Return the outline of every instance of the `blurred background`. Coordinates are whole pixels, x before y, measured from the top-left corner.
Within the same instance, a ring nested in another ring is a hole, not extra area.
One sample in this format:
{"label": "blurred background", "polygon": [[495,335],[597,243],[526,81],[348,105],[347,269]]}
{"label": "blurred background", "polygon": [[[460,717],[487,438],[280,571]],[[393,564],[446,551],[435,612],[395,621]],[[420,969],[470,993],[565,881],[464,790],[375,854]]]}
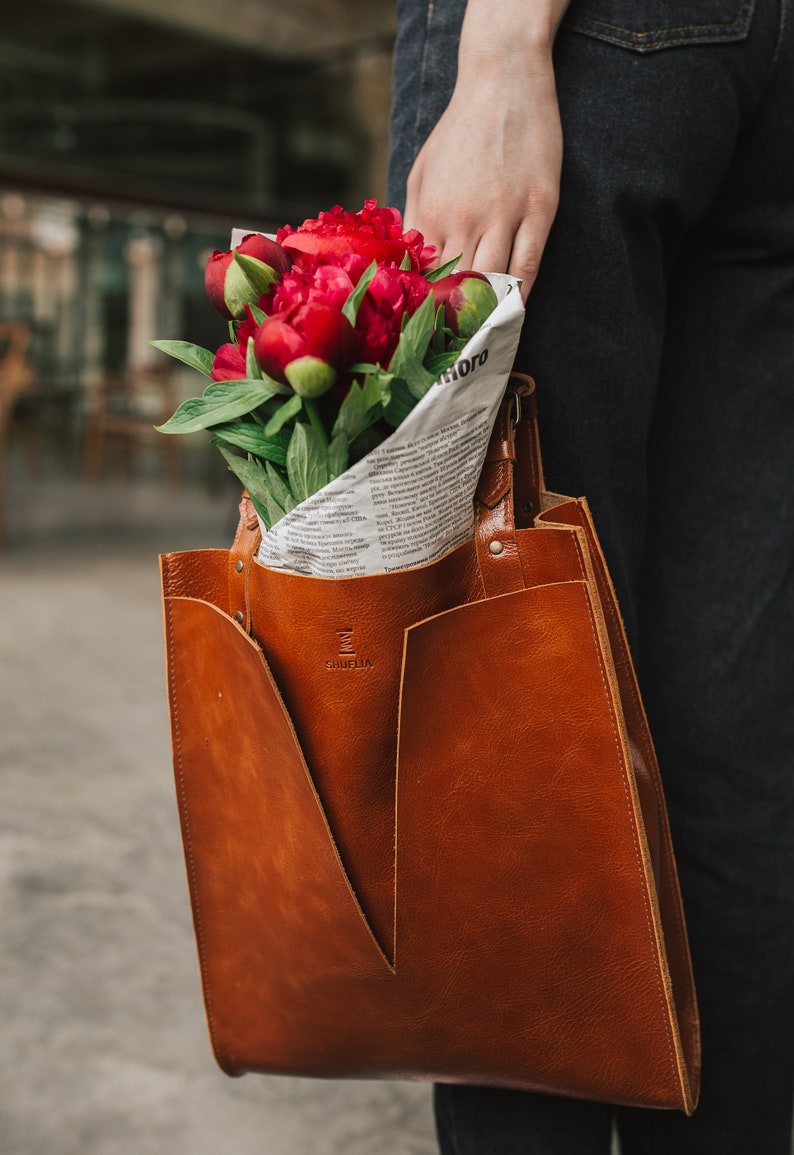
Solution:
{"label": "blurred background", "polygon": [[206,1038],[173,792],[163,669],[157,552],[230,544],[239,487],[206,437],[166,438],[151,427],[202,385],[197,375],[151,350],[149,338],[179,338],[214,347],[225,339],[225,326],[205,301],[202,269],[211,250],[228,248],[232,226],[268,230],[340,203],[354,210],[369,196],[383,198],[394,8],[393,0],[23,0],[4,6],[0,39],[0,1023],[0,1154],[14,1155],[200,1155],[221,1150],[241,1155],[429,1155],[434,1150],[427,1087],[257,1078],[230,1081],[215,1068]]}
{"label": "blurred background", "polygon": [[[112,462],[117,473],[146,451],[147,427],[192,385],[146,343],[150,337],[167,337],[217,345],[224,341],[224,327],[204,298],[202,271],[211,250],[228,248],[231,226],[270,230],[285,222],[296,223],[336,203],[356,209],[368,195],[383,198],[394,8],[391,0],[27,0],[4,11],[0,50],[0,436],[13,472],[22,453],[34,478],[55,453],[68,459],[69,473],[96,482]],[[190,450],[163,439],[158,451],[170,485],[197,471],[180,459]]]}

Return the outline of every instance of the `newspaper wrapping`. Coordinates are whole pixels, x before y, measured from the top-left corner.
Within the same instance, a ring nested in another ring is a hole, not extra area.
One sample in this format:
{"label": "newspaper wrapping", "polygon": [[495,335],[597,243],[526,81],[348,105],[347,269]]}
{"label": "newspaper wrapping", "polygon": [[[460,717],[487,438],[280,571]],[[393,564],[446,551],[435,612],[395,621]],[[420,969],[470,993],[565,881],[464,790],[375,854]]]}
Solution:
{"label": "newspaper wrapping", "polygon": [[296,507],[268,530],[263,526],[258,561],[269,567],[317,577],[340,578],[389,572],[430,563],[472,537],[474,527],[473,496],[485,455],[490,433],[514,360],[524,312],[517,280],[497,273],[489,277],[500,302],[489,318],[465,346],[454,365],[439,378],[400,425],[386,440],[336,479]]}
{"label": "newspaper wrapping", "polygon": [[[505,274],[490,274],[489,278],[499,302],[487,321],[467,343],[453,366],[445,371],[392,434],[356,464],[283,517],[268,531],[263,523],[258,561],[269,567],[317,577],[340,578],[390,572],[431,563],[474,535],[473,495],[486,453],[490,432],[514,362],[524,314],[519,282]],[[240,228],[232,233],[232,245],[238,244],[246,233]]]}

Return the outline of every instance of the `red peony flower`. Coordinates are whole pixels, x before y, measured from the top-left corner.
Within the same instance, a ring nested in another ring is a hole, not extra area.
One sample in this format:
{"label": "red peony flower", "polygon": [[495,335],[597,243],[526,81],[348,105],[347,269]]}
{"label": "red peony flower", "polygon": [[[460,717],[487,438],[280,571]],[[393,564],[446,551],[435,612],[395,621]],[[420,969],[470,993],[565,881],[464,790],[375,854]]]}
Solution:
{"label": "red peony flower", "polygon": [[462,271],[450,275],[432,284],[432,290],[436,308],[443,304],[444,308],[444,325],[457,335],[467,339],[474,335],[497,305],[496,294],[486,277],[480,273],[472,271]]}
{"label": "red peony flower", "polygon": [[357,357],[359,361],[378,364],[387,367],[397,346],[402,329],[404,314],[412,315],[430,293],[432,287],[421,274],[392,267],[380,267],[371,281],[360,306],[355,327],[358,344]]}
{"label": "red peony flower", "polygon": [[360,212],[348,212],[338,206],[320,214],[316,220],[307,220],[295,231],[289,225],[278,230],[277,239],[296,261],[305,264],[320,263],[339,263],[346,254],[355,253],[365,258],[368,264],[374,259],[383,264],[399,266],[407,254],[413,271],[421,271],[430,267],[435,256],[435,247],[425,245],[423,235],[416,230],[403,231],[401,215],[395,208],[378,207],[375,199],[367,200]]}
{"label": "red peony flower", "polygon": [[[205,270],[205,287],[211,303],[216,310],[227,319],[238,319],[244,317],[246,305],[255,302],[262,291],[261,284],[275,281],[291,267],[291,258],[280,245],[261,234],[253,233],[245,237],[236,249],[223,252],[216,250],[210,257]],[[254,260],[261,266],[257,270],[260,287],[254,287],[234,259],[234,251]]]}
{"label": "red peony flower", "polygon": [[235,380],[244,379],[246,365],[245,356],[240,350],[238,344],[226,343],[219,348],[215,354],[210,375],[214,381]]}
{"label": "red peony flower", "polygon": [[309,398],[317,397],[327,392],[335,383],[338,375],[350,362],[354,347],[353,329],[346,317],[338,310],[324,303],[296,303],[284,312],[272,315],[260,325],[256,332],[254,349],[257,360],[264,373],[278,381],[290,384],[297,394]]}
{"label": "red peony flower", "polygon": [[279,314],[297,304],[324,304],[339,311],[356,285],[346,270],[334,265],[323,265],[309,271],[294,267],[291,272],[283,276],[279,284],[269,296],[260,300],[260,307],[269,315]]}
{"label": "red peony flower", "polygon": [[246,379],[246,352],[249,339],[255,335],[257,326],[249,311],[248,315],[237,328],[237,343],[226,343],[219,348],[215,355],[210,376],[214,381]]}

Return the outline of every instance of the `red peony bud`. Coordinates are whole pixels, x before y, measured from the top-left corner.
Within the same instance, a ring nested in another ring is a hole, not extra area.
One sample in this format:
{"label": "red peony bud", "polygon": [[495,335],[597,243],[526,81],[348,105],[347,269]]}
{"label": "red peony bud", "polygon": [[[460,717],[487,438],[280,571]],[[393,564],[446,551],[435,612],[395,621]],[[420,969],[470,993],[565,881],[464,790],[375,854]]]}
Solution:
{"label": "red peony bud", "polygon": [[246,364],[245,357],[237,344],[226,343],[219,348],[215,354],[210,377],[215,381],[233,380],[244,379],[246,375]]}
{"label": "red peony bud", "polygon": [[[253,233],[245,237],[235,249],[224,252],[216,250],[209,259],[205,272],[205,287],[210,300],[215,309],[228,320],[243,318],[246,305],[255,303],[291,266],[291,258],[280,245],[261,234]],[[245,270],[234,258],[235,252],[243,256],[245,263]]]}
{"label": "red peony bud", "polygon": [[436,310],[440,305],[444,305],[444,325],[456,334],[468,340],[474,335],[497,305],[496,293],[484,275],[473,271],[464,271],[454,273],[432,284],[432,289]]}
{"label": "red peony bud", "polygon": [[276,380],[290,385],[299,395],[309,398],[317,397],[329,391],[337,379],[337,375],[350,362],[354,347],[353,329],[346,317],[338,310],[324,304],[295,304],[282,313],[270,317],[261,324],[256,332],[254,350],[257,361],[264,373]]}
{"label": "red peony bud", "polygon": [[254,336],[257,325],[249,313],[245,320],[236,329],[237,344],[227,343],[219,348],[214,356],[213,365],[210,375],[214,381],[245,379],[246,375],[246,352],[250,338]]}

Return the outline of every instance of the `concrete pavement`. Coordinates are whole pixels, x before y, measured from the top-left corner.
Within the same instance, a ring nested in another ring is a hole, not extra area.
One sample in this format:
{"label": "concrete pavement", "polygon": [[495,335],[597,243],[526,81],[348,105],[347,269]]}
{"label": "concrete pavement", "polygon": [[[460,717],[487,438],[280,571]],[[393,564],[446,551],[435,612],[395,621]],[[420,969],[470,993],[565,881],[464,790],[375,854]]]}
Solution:
{"label": "concrete pavement", "polygon": [[232,495],[210,495],[194,487],[170,499],[156,480],[89,490],[53,470],[43,478],[11,476],[10,547],[0,558],[0,1104],[0,1155],[355,1155],[431,1155],[435,1150],[428,1087],[391,1083],[345,1083],[250,1076],[231,1081],[216,1068],[205,1033],[170,767],[156,554],[167,549],[228,544],[233,521]]}

